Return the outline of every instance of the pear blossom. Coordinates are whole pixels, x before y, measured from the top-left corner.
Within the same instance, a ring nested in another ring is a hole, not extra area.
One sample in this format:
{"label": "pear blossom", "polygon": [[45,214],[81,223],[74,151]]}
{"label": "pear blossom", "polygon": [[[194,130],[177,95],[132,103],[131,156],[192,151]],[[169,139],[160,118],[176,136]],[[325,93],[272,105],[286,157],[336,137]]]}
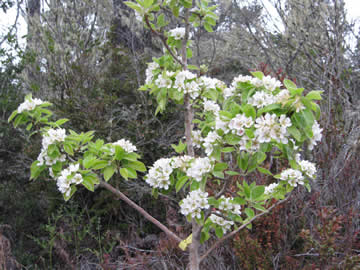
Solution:
{"label": "pear blossom", "polygon": [[146,74],[146,78],[145,82],[146,84],[150,84],[152,81],[154,77],[153,71],[159,68],[160,68],[159,64],[155,62],[150,62],[152,63],[149,63],[147,68],[145,72]]}
{"label": "pear blossom", "polygon": [[304,183],[304,177],[300,171],[298,170],[293,169],[289,168],[291,169],[287,169],[281,172],[280,177],[281,180],[288,181],[291,186],[296,187],[298,184],[303,185]]}
{"label": "pear blossom", "polygon": [[116,142],[112,143],[113,146],[117,146],[115,145],[122,147],[126,152],[131,153],[137,151],[137,150],[136,146],[132,144],[129,140],[121,139]]}
{"label": "pear blossom", "polygon": [[313,126],[312,125],[313,138],[311,138],[308,148],[309,150],[313,150],[314,146],[316,145],[318,141],[321,141],[322,135],[322,130],[324,129],[321,129],[319,124],[315,119]]}
{"label": "pear blossom", "polygon": [[185,28],[183,27],[178,27],[180,28],[176,28],[169,31],[169,34],[172,38],[173,36],[175,40],[180,40],[184,38],[185,34]]}
{"label": "pear blossom", "polygon": [[24,111],[31,111],[35,109],[36,107],[36,106],[40,105],[44,103],[42,100],[35,98],[28,98],[22,103],[21,103],[17,109],[18,114],[19,113],[22,113]]}
{"label": "pear blossom", "polygon": [[298,161],[302,171],[307,175],[312,178],[315,178],[316,176],[316,168],[315,164],[309,161],[305,160]]}
{"label": "pear blossom", "polygon": [[163,158],[158,160],[157,160],[150,169],[145,177],[147,183],[151,186],[155,188],[162,188],[167,190],[169,188],[170,182],[170,176],[173,171],[173,169],[171,165],[173,159],[169,158]]}
{"label": "pear blossom", "polygon": [[195,179],[196,181],[200,182],[205,174],[211,172],[212,168],[213,170],[213,165],[211,161],[208,157],[203,157],[205,158],[195,158],[190,167],[187,171],[186,173],[187,175],[188,176]]}
{"label": "pear blossom", "polygon": [[222,228],[223,232],[224,233],[225,233],[231,229],[231,226],[233,226],[235,222],[226,220],[225,219],[215,214],[211,214],[209,218],[211,221],[213,223],[218,225]]}
{"label": "pear blossom", "polygon": [[265,191],[263,192],[267,195],[271,195],[270,194],[274,193],[275,189],[277,188],[279,184],[277,183],[273,183],[267,186],[265,186]]}
{"label": "pear blossom", "polygon": [[185,216],[191,215],[192,218],[201,218],[201,210],[204,209],[208,209],[210,206],[208,202],[208,193],[204,192],[199,189],[197,190],[191,191],[187,196],[187,197],[183,199],[180,205],[180,212]]}

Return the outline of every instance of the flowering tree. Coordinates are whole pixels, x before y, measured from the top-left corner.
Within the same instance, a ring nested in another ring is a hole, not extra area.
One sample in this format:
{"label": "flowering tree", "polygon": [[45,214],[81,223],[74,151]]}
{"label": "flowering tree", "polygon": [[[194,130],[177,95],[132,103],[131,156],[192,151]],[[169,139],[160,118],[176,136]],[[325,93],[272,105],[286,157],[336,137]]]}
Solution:
{"label": "flowering tree", "polygon": [[[146,71],[146,83],[139,89],[154,95],[158,103],[156,113],[163,112],[169,100],[185,106],[185,141],[173,146],[178,156],[159,159],[150,167],[144,179],[153,189],[153,194],[172,190],[185,194],[180,203],[180,211],[192,226],[192,232],[186,240],[182,239],[107,182],[118,172],[125,180],[138,177],[138,172],[146,172],[146,168],[132,143],[124,139],[111,143],[106,143],[102,140],[93,141],[93,132],[79,133],[61,128],[67,119],[51,121],[52,112],[47,109],[51,104],[29,96],[8,119],[18,126],[26,123],[28,131],[40,124],[42,128],[35,130],[43,135],[41,153],[31,167],[31,178],[38,178],[41,173],[47,173],[54,179],[65,200],[69,200],[80,185],[93,192],[96,184],[110,190],[137,210],[177,242],[184,251],[189,246],[189,269],[196,270],[204,258],[221,243],[246,227],[251,227],[251,222],[271,210],[276,204],[270,205],[271,199],[278,199],[277,205],[287,199],[290,192],[299,185],[310,189],[309,180],[316,177],[316,165],[300,158],[304,142],[311,150],[321,138],[321,129],[316,120],[320,115],[320,108],[313,100],[321,100],[320,91],[311,91],[303,95],[304,90],[287,79],[283,83],[260,72],[253,72],[251,76],[238,75],[228,87],[224,82],[201,75],[200,67],[187,64],[192,55],[190,38],[192,30],[202,26],[210,33],[216,22],[215,6],[209,6],[206,0],[196,1],[183,0],[175,1],[138,0],[127,4],[156,36],[160,38],[165,48],[163,56],[153,59]],[[250,178],[255,170],[272,177],[275,181],[268,186],[258,185]],[[283,162],[287,168],[275,173],[266,167],[269,156]],[[184,26],[166,31],[167,22],[171,14]],[[217,237],[208,250],[200,254],[201,245],[213,237]]]}

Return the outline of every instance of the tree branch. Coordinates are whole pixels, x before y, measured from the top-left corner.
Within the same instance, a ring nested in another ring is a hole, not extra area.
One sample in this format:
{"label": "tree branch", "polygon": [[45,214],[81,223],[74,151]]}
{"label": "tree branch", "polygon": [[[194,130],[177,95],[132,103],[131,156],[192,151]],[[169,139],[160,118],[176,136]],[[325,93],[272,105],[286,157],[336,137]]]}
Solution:
{"label": "tree branch", "polygon": [[177,242],[181,242],[183,240],[171,231],[164,225],[156,219],[153,217],[141,207],[128,198],[128,197],[117,189],[113,187],[113,186],[102,180],[100,182],[100,186],[108,190],[117,196],[122,200],[128,204],[133,208],[136,210],[148,220],[158,227],[159,228],[164,232],[166,233],[166,235],[173,239]]}

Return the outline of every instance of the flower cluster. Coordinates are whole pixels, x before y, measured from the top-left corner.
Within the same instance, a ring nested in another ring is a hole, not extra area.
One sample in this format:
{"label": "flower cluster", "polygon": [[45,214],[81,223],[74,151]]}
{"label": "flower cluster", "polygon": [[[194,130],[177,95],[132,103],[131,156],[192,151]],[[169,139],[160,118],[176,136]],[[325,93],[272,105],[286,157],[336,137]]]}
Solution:
{"label": "flower cluster", "polygon": [[215,142],[222,138],[215,132],[217,131],[210,131],[207,135],[202,141],[203,141],[203,145],[205,152],[207,156],[210,156],[213,151],[213,147]]}
{"label": "flower cluster", "polygon": [[166,71],[159,75],[157,79],[155,80],[155,84],[156,84],[158,88],[172,88],[172,86],[173,82],[171,78],[174,74],[174,72],[170,71]]}
{"label": "flower cluster", "polygon": [[240,82],[249,82],[256,87],[263,87],[271,92],[272,92],[276,89],[281,87],[281,82],[270,76],[263,76],[263,78],[261,80],[255,77],[239,75],[238,77],[235,77],[231,85],[231,88],[235,89]]}
{"label": "flower cluster", "polygon": [[17,109],[18,114],[19,113],[22,113],[24,111],[31,111],[35,109],[36,107],[36,106],[40,105],[44,103],[42,100],[36,98],[32,99],[33,98],[28,98],[22,104],[21,103]]}
{"label": "flower cluster", "polygon": [[152,81],[154,77],[153,71],[159,68],[160,68],[159,64],[155,62],[150,62],[152,63],[149,63],[145,73],[146,73],[146,78],[145,82],[146,84],[150,84]]}
{"label": "flower cluster", "polygon": [[177,28],[176,28],[169,31],[169,34],[172,38],[173,36],[175,40],[180,40],[184,38],[185,34],[185,28],[181,27]]}
{"label": "flower cluster", "polygon": [[199,189],[197,190],[191,191],[185,199],[183,199],[180,205],[181,209],[180,212],[184,215],[186,216],[191,215],[191,218],[201,218],[201,210],[203,209],[207,209],[210,207],[208,201],[208,193],[204,192]]}
{"label": "flower cluster", "polygon": [[209,218],[211,221],[211,222],[220,226],[222,227],[223,233],[225,233],[231,229],[231,226],[233,226],[235,222],[226,220],[225,219],[221,217],[214,214],[211,214]]}
{"label": "flower cluster", "polygon": [[274,114],[265,113],[267,114],[261,116],[255,120],[255,129],[256,127],[255,135],[260,143],[266,142],[270,142],[272,139],[280,143],[287,144],[288,142],[288,136],[287,127],[290,127],[292,124],[290,119],[284,115],[278,117]]}
{"label": "flower cluster", "polygon": [[288,181],[288,182],[291,186],[296,187],[299,183],[299,185],[303,185],[304,183],[304,177],[302,174],[299,170],[291,169],[287,169],[283,171],[282,170],[280,177],[281,180]]}
{"label": "flower cluster", "polygon": [[315,164],[306,160],[305,160],[298,161],[302,171],[309,177],[314,179],[316,176],[316,168]]}
{"label": "flower cluster", "polygon": [[273,183],[267,186],[265,186],[265,191],[263,192],[267,195],[271,195],[270,194],[274,193],[275,189],[277,188],[279,184],[277,183]]}
{"label": "flower cluster", "polygon": [[314,146],[316,145],[318,141],[321,141],[322,135],[322,133],[321,133],[323,129],[321,129],[319,123],[316,121],[314,121],[314,123],[312,127],[313,137],[310,141],[309,146],[308,145],[309,150],[313,150]]}
{"label": "flower cluster", "polygon": [[42,139],[42,148],[40,153],[37,159],[39,161],[38,166],[42,166],[44,163],[49,166],[53,165],[54,164],[58,161],[64,162],[66,157],[62,153],[59,157],[53,158],[49,156],[48,155],[48,147],[52,144],[56,143],[57,142],[61,142],[65,141],[66,133],[65,129],[58,128],[60,129],[49,129],[44,135]]}
{"label": "flower cluster", "polygon": [[145,177],[146,182],[151,186],[155,188],[162,188],[168,190],[170,183],[170,176],[175,169],[179,169],[183,171],[187,170],[190,162],[193,158],[189,156],[185,155],[185,156],[169,158],[163,158],[156,161],[150,169]]}
{"label": "flower cluster", "polygon": [[257,91],[255,94],[248,99],[248,103],[258,108],[260,108],[273,104],[277,102],[276,96],[273,95],[265,92],[266,91]]}
{"label": "flower cluster", "polygon": [[61,171],[60,175],[57,179],[57,186],[59,190],[62,194],[66,194],[64,195],[69,196],[71,191],[71,184],[77,184],[75,185],[82,183],[83,181],[82,175],[80,173],[76,173],[79,169],[79,164],[71,164],[68,168]]}
{"label": "flower cluster", "polygon": [[201,181],[203,176],[207,173],[211,172],[213,168],[213,165],[211,161],[208,157],[203,157],[205,158],[195,158],[190,167],[187,171],[186,173],[187,175],[188,176],[194,179],[199,182]]}
{"label": "flower cluster", "polygon": [[223,196],[220,199],[219,209],[224,211],[227,212],[229,211],[237,215],[240,215],[241,213],[240,208],[242,207],[238,204],[234,204],[236,203],[231,202],[231,198],[227,198]]}
{"label": "flower cluster", "polygon": [[245,131],[245,128],[250,128],[254,123],[253,119],[251,117],[247,117],[243,114],[238,114],[233,118],[231,119],[228,126],[229,126],[229,128],[232,132],[233,133],[239,136],[240,136],[244,135]]}
{"label": "flower cluster", "polygon": [[123,148],[126,152],[131,153],[137,151],[136,145],[135,147],[130,141],[123,139],[121,139],[111,145],[115,146],[117,145]]}
{"label": "flower cluster", "polygon": [[155,188],[162,188],[167,190],[169,188],[170,182],[170,176],[173,171],[173,167],[171,166],[172,160],[171,158],[163,158],[158,160],[157,160],[153,165],[148,172],[148,173],[145,178],[147,183],[151,186]]}

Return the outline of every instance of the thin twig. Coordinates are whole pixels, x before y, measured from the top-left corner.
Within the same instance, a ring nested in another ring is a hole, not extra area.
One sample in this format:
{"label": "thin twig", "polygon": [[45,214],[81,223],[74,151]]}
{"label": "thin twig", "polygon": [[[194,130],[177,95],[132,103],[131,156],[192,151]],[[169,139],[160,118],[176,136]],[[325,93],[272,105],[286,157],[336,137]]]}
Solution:
{"label": "thin twig", "polygon": [[268,213],[275,207],[283,203],[289,199],[291,194],[289,196],[283,200],[281,200],[276,203],[267,209],[267,211],[261,213],[255,216],[247,222],[245,223],[237,229],[228,234],[222,238],[217,240],[200,258],[200,262],[201,262],[216,248],[222,243],[226,240],[234,236],[241,230],[250,224],[256,219]]}

